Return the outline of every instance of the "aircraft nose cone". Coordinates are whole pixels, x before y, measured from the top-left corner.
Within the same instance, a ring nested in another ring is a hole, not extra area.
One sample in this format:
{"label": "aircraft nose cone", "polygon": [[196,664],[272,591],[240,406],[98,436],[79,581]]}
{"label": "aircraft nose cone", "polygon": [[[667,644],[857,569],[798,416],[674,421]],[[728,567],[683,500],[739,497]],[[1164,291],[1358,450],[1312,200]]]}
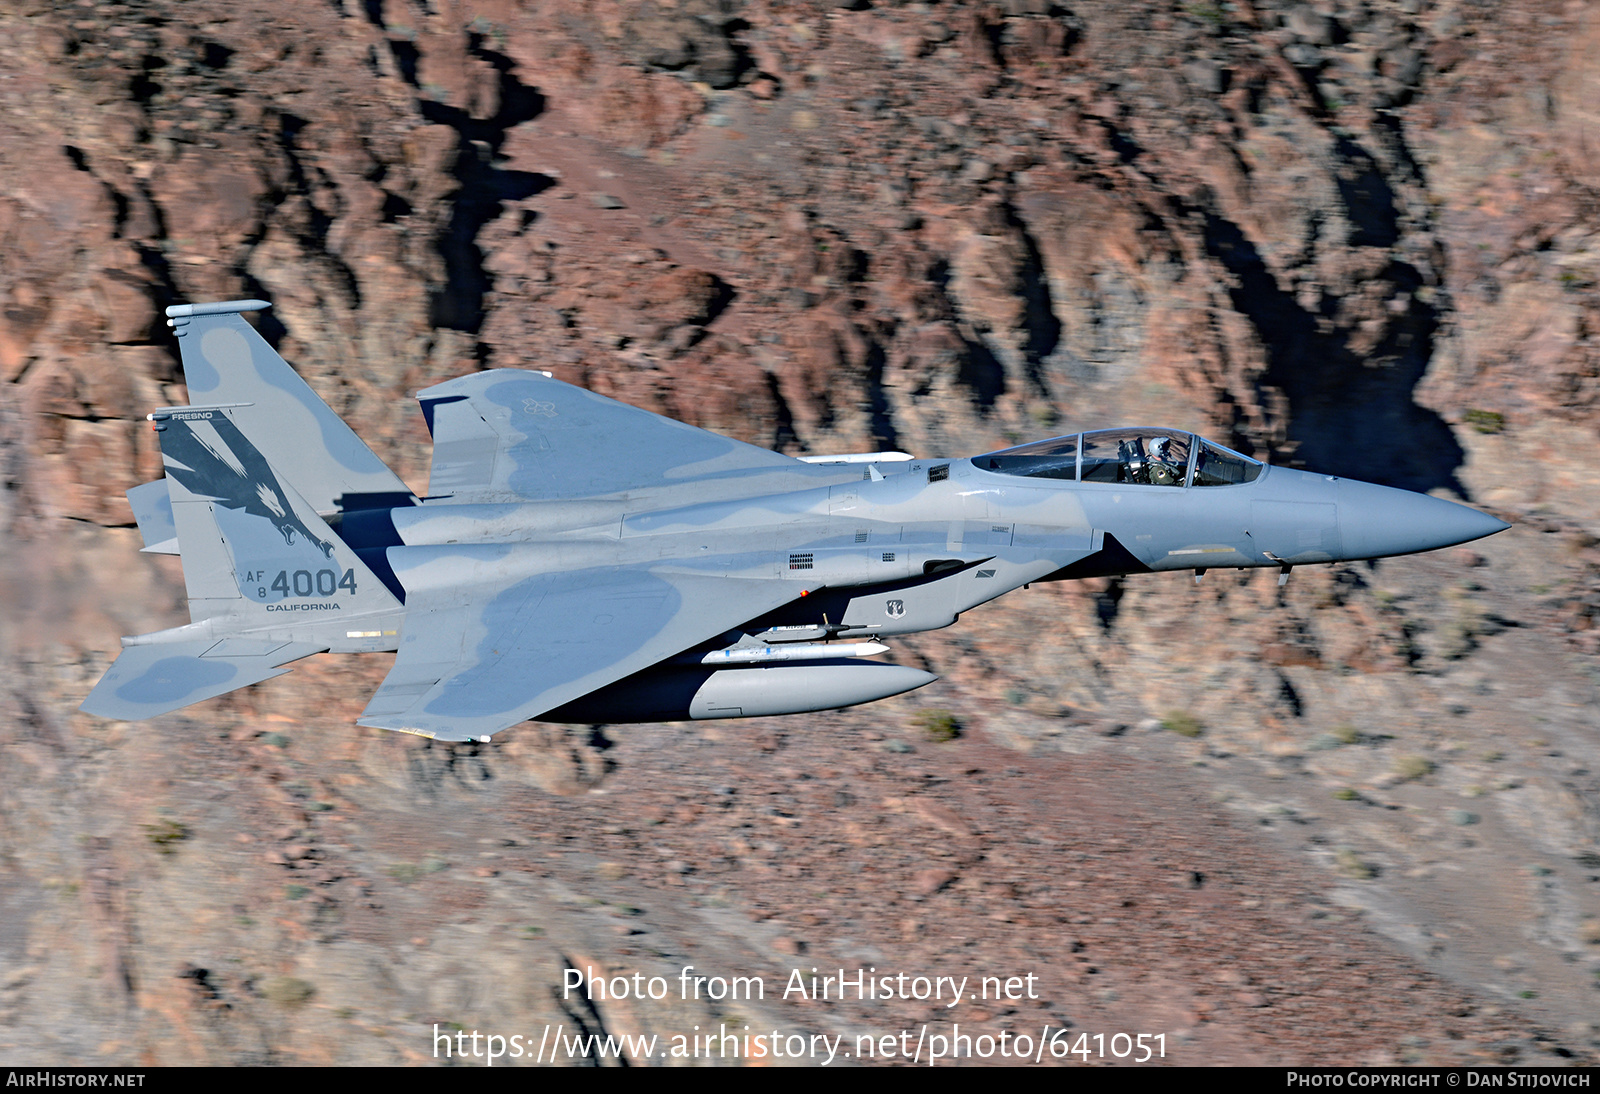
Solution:
{"label": "aircraft nose cone", "polygon": [[1349,480],[1340,480],[1338,495],[1339,522],[1345,554],[1351,558],[1373,558],[1429,551],[1475,540],[1509,528],[1506,522],[1467,506],[1404,490]]}

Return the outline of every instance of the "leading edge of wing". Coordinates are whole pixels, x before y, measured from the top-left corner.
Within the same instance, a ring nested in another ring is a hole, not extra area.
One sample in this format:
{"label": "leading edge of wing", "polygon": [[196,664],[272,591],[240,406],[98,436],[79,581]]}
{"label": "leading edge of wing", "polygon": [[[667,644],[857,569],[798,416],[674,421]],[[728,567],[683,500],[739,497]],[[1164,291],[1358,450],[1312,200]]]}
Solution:
{"label": "leading edge of wing", "polygon": [[641,670],[800,596],[797,584],[774,578],[739,578],[656,571],[639,567],[535,574],[508,585],[470,590],[447,588],[408,597],[406,625],[395,665],[360,719],[361,725],[413,733],[445,741],[476,740],[537,716]]}
{"label": "leading edge of wing", "polygon": [[499,369],[465,376],[417,392],[435,442],[429,496],[479,501],[590,497],[679,482],[728,477],[801,466],[799,460],[630,406],[533,371]]}

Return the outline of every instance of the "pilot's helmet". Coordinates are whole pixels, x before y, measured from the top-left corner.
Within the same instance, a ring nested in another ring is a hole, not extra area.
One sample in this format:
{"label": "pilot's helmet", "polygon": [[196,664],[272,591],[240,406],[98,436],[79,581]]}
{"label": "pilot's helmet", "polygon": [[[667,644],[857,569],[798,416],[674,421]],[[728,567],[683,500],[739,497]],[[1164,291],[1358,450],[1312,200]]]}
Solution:
{"label": "pilot's helmet", "polygon": [[1151,450],[1152,459],[1167,461],[1170,457],[1170,438],[1162,436],[1152,439]]}

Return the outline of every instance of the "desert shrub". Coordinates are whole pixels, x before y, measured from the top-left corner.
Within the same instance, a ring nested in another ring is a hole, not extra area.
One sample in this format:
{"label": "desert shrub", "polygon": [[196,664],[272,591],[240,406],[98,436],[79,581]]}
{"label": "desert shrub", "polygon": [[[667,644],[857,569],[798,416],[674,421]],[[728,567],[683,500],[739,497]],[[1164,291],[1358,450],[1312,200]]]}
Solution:
{"label": "desert shrub", "polygon": [[959,721],[950,711],[941,709],[928,709],[918,713],[914,721],[929,739],[935,741],[950,741],[961,737],[961,729]]}
{"label": "desert shrub", "polygon": [[1468,409],[1465,415],[1465,421],[1481,434],[1497,434],[1503,431],[1505,427],[1505,417],[1501,413],[1480,409]]}
{"label": "desert shrub", "polygon": [[190,834],[186,826],[171,820],[164,820],[156,824],[144,825],[146,837],[162,855],[170,855],[175,853],[177,844],[187,839]]}
{"label": "desert shrub", "polygon": [[314,987],[306,981],[295,977],[282,976],[269,981],[263,986],[262,992],[267,999],[281,1006],[292,1008],[298,1008],[310,1000],[315,993]]}
{"label": "desert shrub", "polygon": [[1414,754],[1405,754],[1396,758],[1393,765],[1393,773],[1402,780],[1407,781],[1421,779],[1434,771],[1434,764],[1425,757]]}
{"label": "desert shrub", "polygon": [[1351,849],[1345,848],[1337,851],[1335,857],[1336,864],[1340,873],[1349,878],[1356,880],[1369,880],[1376,876],[1376,872],[1372,866],[1365,862]]}
{"label": "desert shrub", "polygon": [[1197,738],[1202,735],[1204,728],[1198,718],[1186,711],[1175,710],[1167,713],[1161,720],[1162,727],[1185,738]]}

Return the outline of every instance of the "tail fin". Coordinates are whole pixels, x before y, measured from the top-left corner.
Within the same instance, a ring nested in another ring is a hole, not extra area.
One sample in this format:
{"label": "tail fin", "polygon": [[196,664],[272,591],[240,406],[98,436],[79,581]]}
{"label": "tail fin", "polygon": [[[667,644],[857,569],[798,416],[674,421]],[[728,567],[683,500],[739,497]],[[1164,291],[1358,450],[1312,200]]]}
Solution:
{"label": "tail fin", "polygon": [[[126,647],[80,707],[88,713],[124,720],[142,720],[288,672],[286,664],[317,652],[396,649],[402,612],[399,601],[242,432],[232,416],[251,407],[191,407],[159,411],[149,416],[160,434],[171,517],[160,514],[149,484],[129,493],[146,536],[161,536],[169,519],[180,549],[193,622],[184,627],[123,640]],[[166,550],[169,540],[151,546]]]}
{"label": "tail fin", "polygon": [[[294,487],[282,478],[234,420],[236,412],[256,410],[248,407],[194,407],[160,410],[149,416],[159,434],[193,621],[224,617],[239,630],[264,627],[310,640],[311,635],[347,637],[339,621],[358,613],[397,612],[402,605],[362,560],[324,521]],[[373,648],[370,644],[353,647],[334,641],[331,648]]]}
{"label": "tail fin", "polygon": [[176,305],[165,311],[178,338],[190,400],[195,405],[228,405],[239,414],[238,420],[258,441],[264,456],[318,513],[411,504],[413,496],[406,486],[238,313],[266,309],[272,305],[259,299]]}

